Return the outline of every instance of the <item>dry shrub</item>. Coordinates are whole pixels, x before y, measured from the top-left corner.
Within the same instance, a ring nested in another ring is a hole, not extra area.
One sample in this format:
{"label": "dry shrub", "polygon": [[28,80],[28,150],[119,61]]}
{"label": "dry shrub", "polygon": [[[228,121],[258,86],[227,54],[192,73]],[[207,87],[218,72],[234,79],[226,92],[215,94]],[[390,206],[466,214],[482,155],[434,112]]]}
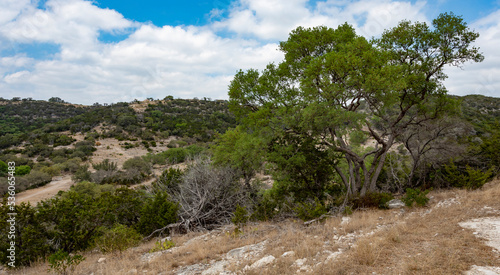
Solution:
{"label": "dry shrub", "polygon": [[239,176],[234,169],[226,167],[217,167],[213,166],[210,158],[206,158],[198,157],[183,175],[181,180],[177,189],[172,191],[172,200],[180,204],[179,215],[181,221],[175,225],[179,229],[187,231],[198,228],[208,229],[212,229],[222,225],[230,223],[233,212],[238,204],[244,206],[248,200],[247,191],[239,182]]}

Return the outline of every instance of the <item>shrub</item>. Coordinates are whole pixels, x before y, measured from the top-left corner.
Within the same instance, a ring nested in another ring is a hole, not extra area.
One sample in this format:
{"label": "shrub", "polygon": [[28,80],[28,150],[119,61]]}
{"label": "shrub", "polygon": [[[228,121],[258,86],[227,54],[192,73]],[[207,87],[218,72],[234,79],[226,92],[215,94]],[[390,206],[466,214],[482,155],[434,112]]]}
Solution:
{"label": "shrub", "polygon": [[172,193],[176,190],[178,190],[179,184],[183,174],[183,172],[179,169],[171,168],[166,169],[158,179],[154,184],[153,182],[153,187],[156,192],[163,192]]}
{"label": "shrub", "polygon": [[187,155],[187,150],[183,148],[171,148],[166,151],[161,153],[169,163],[174,164],[184,162]]}
{"label": "shrub", "polygon": [[18,178],[18,184],[21,186],[25,186],[26,189],[36,188],[45,185],[51,181],[52,177],[48,174],[44,172],[40,171],[34,171],[29,174],[23,177]]}
{"label": "shrub", "polygon": [[296,213],[297,217],[305,221],[317,218],[324,214],[326,214],[328,211],[323,203],[322,203],[317,199],[313,200],[315,201],[298,202],[294,208],[294,212]]}
{"label": "shrub", "polygon": [[230,220],[238,227],[240,227],[245,225],[249,219],[248,213],[245,207],[243,207],[238,204],[236,207],[236,209],[233,214],[233,218]]}
{"label": "shrub", "polygon": [[102,253],[108,253],[112,252],[119,251],[120,253],[130,247],[136,246],[141,242],[142,236],[138,232],[133,229],[121,224],[116,224],[113,228],[109,229],[103,229],[103,234],[94,241],[98,249],[100,249]]}
{"label": "shrub", "polygon": [[142,173],[148,176],[151,172],[151,165],[147,161],[142,158],[138,157],[134,157],[125,161],[123,165],[123,169],[127,170],[132,169],[137,169]]}
{"label": "shrub", "polygon": [[80,167],[79,165],[82,161],[82,159],[78,158],[73,158],[68,160],[63,163],[63,171],[75,173],[78,169]]}
{"label": "shrub", "polygon": [[245,205],[250,200],[246,189],[240,184],[238,174],[235,170],[227,167],[218,167],[214,166],[209,158],[199,158],[194,160],[192,164],[183,175],[179,185],[178,191],[173,192],[172,196],[172,200],[179,203],[179,216],[182,220],[181,225],[186,229],[190,229],[198,227],[204,228],[209,230],[226,223],[230,222],[232,216],[237,204]]}
{"label": "shrub", "polygon": [[419,206],[422,207],[426,205],[430,199],[425,196],[429,193],[430,190],[422,191],[421,190],[417,188],[418,189],[406,188],[406,193],[402,200],[406,205],[406,206],[411,207],[416,203],[418,207]]}
{"label": "shrub", "polygon": [[173,247],[175,247],[175,243],[173,241],[166,239],[168,240],[163,241],[163,242],[160,240],[156,242],[154,248],[153,248],[148,252],[151,253],[167,250]]}
{"label": "shrub", "polygon": [[14,206],[15,208],[13,212],[4,200],[0,208],[0,238],[5,241],[0,242],[0,263],[7,265],[11,261],[6,257],[10,254],[8,250],[10,246],[8,235],[10,230],[6,230],[11,226],[8,221],[9,217],[8,213],[18,213],[15,217],[16,223],[16,234],[15,245],[16,253],[15,266],[26,266],[39,260],[43,259],[52,252],[49,243],[49,237],[43,224],[44,220],[40,218],[35,207],[25,203],[22,203]]}
{"label": "shrub", "polygon": [[26,175],[30,173],[31,169],[31,167],[27,165],[23,165],[19,166],[16,166],[15,169],[15,175],[20,176]]}
{"label": "shrub", "polygon": [[370,192],[365,194],[365,196],[361,197],[355,197],[351,199],[350,200],[350,205],[351,203],[353,209],[364,208],[375,208],[386,209],[388,208],[387,203],[388,202],[394,198],[392,194],[388,193],[382,193],[384,192],[378,193]]}
{"label": "shrub", "polygon": [[6,175],[7,175],[8,170],[8,166],[4,161],[0,160],[0,177],[2,177]]}
{"label": "shrub", "polygon": [[491,177],[495,168],[493,167],[484,172],[480,169],[475,169],[467,165],[465,171],[460,169],[453,163],[445,166],[445,180],[449,182],[453,187],[463,188],[471,190],[481,188]]}
{"label": "shrub", "polygon": [[61,170],[61,166],[59,165],[55,165],[48,167],[44,167],[40,169],[40,171],[45,173],[51,176],[52,177],[60,175]]}
{"label": "shrub", "polygon": [[92,167],[96,170],[112,171],[116,171],[117,169],[117,164],[114,162],[112,162],[108,159],[106,159],[101,162],[96,164],[92,164]]}
{"label": "shrub", "polygon": [[139,232],[145,235],[149,235],[155,230],[163,228],[168,225],[177,221],[178,205],[169,199],[169,195],[165,192],[159,192],[152,198],[146,201],[142,208],[140,212],[140,216],[139,221],[137,225]]}
{"label": "shrub", "polygon": [[274,198],[274,196],[269,192],[273,190],[264,190],[266,191],[256,194],[256,198],[254,200],[253,211],[250,217],[251,221],[252,220],[266,221],[274,217],[275,214],[277,214],[278,202]]}
{"label": "shrub", "polygon": [[92,172],[88,171],[89,167],[88,163],[84,165],[80,166],[76,171],[73,176],[73,180],[76,182],[83,181],[91,181],[91,173]]}
{"label": "shrub", "polygon": [[91,181],[98,184],[106,184],[113,183],[114,176],[116,175],[116,172],[112,171],[101,170],[97,170],[96,172],[91,174],[90,177],[90,181]]}
{"label": "shrub", "polygon": [[66,252],[62,250],[58,250],[57,252],[48,257],[48,260],[50,268],[49,270],[63,275],[68,274],[68,269],[74,271],[75,267],[81,262],[85,260],[84,256],[78,255],[70,255]]}

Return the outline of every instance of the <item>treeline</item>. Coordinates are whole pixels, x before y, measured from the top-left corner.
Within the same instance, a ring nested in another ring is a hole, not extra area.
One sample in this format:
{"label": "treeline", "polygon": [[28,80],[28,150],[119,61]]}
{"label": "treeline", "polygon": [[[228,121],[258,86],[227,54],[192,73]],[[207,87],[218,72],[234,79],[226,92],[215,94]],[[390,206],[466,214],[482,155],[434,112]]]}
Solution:
{"label": "treeline", "polygon": [[64,104],[61,102],[53,102],[38,100],[33,100],[28,98],[7,100],[0,98],[0,137],[4,136],[8,134],[17,135],[24,133],[28,133],[33,130],[42,128],[48,124],[52,124],[84,113],[88,111],[89,107],[81,106],[77,107],[69,104]]}
{"label": "treeline", "polygon": [[214,101],[207,99],[197,100],[173,99],[173,97],[167,97],[163,100],[150,100],[145,112],[137,112],[131,107],[131,103],[119,103],[108,105],[93,104],[93,106],[79,107],[62,103],[58,100],[51,102],[20,99],[2,100],[0,106],[1,125],[0,129],[0,149],[19,145],[24,142],[35,144],[38,140],[47,145],[53,145],[51,139],[44,136],[54,133],[69,131],[73,134],[78,133],[87,133],[100,124],[113,128],[102,137],[114,137],[121,140],[139,138],[146,140],[154,140],[154,137],[166,137],[170,136],[189,137],[193,138],[197,141],[207,142],[213,139],[215,133],[222,133],[229,128],[235,126],[236,122],[234,116],[228,112],[227,101]]}

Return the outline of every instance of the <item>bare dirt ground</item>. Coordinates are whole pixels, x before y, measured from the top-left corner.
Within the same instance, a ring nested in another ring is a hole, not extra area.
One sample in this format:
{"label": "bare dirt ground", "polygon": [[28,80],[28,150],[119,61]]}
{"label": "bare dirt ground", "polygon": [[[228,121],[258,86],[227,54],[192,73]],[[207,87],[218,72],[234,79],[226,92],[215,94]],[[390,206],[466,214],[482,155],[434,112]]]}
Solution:
{"label": "bare dirt ground", "polygon": [[[131,158],[143,156],[149,152],[143,146],[127,149],[123,148],[122,145],[126,142],[121,141],[111,138],[107,138],[98,140],[100,145],[96,146],[97,149],[91,158],[91,163],[99,163],[108,158],[112,162],[118,163],[117,164],[120,169],[125,161]],[[150,147],[154,151],[151,153],[156,153],[168,150],[167,144],[176,138],[172,137],[168,139],[157,141],[157,147]],[[131,143],[141,142],[139,141],[133,142],[127,141]]]}
{"label": "bare dirt ground", "polygon": [[[100,145],[96,146],[97,149],[87,163],[99,163],[106,159],[116,163],[120,169],[126,160],[132,158],[146,155],[149,152],[143,147],[139,147],[126,149],[121,146],[124,143],[111,138],[97,140]],[[17,194],[16,199],[17,203],[25,202],[29,202],[33,205],[45,199],[51,198],[59,192],[68,190],[74,183],[69,175],[64,176],[54,177],[54,179],[47,185],[34,189],[24,191]],[[159,141],[157,147],[152,147],[153,153],[156,153],[164,151],[168,149],[167,144],[176,138],[172,137],[171,138]],[[160,176],[165,167],[156,167],[153,171],[153,176]],[[82,134],[71,136],[78,141],[85,140]],[[142,185],[148,185],[155,181],[154,177],[140,184]],[[71,148],[73,145],[68,146],[61,146],[57,148],[67,147]],[[90,166],[90,170],[93,171],[92,166]]]}
{"label": "bare dirt ground", "polygon": [[16,195],[16,203],[27,202],[31,203],[33,205],[41,201],[52,197],[62,190],[63,191],[69,190],[74,183],[71,179],[70,175],[55,177],[53,181],[44,186],[34,189],[28,190],[21,192]]}

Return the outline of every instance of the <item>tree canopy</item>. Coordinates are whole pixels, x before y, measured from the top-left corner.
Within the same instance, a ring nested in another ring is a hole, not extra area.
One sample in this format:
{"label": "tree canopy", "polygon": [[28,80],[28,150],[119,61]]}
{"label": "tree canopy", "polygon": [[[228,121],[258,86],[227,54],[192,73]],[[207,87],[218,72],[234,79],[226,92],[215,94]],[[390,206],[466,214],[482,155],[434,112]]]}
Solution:
{"label": "tree canopy", "polygon": [[[468,61],[481,62],[484,57],[472,44],[480,35],[469,29],[461,17],[445,13],[432,20],[432,27],[419,22],[402,21],[395,27],[384,32],[380,38],[369,40],[356,34],[354,28],[346,23],[334,29],[325,27],[304,28],[299,27],[291,32],[288,40],[280,43],[280,49],[285,55],[284,61],[278,64],[270,64],[262,72],[252,69],[238,72],[229,86],[230,108],[236,115],[247,133],[267,141],[274,155],[281,150],[283,154],[290,154],[291,144],[301,145],[307,140],[307,154],[313,154],[321,158],[330,158],[322,165],[329,165],[337,174],[339,180],[350,194],[377,191],[377,181],[389,151],[408,127],[438,118],[443,114],[452,110],[457,105],[447,95],[442,81],[447,77],[443,70],[445,65],[460,66]],[[295,146],[295,153],[304,155],[304,146]],[[368,139],[370,144],[360,144]]]}

